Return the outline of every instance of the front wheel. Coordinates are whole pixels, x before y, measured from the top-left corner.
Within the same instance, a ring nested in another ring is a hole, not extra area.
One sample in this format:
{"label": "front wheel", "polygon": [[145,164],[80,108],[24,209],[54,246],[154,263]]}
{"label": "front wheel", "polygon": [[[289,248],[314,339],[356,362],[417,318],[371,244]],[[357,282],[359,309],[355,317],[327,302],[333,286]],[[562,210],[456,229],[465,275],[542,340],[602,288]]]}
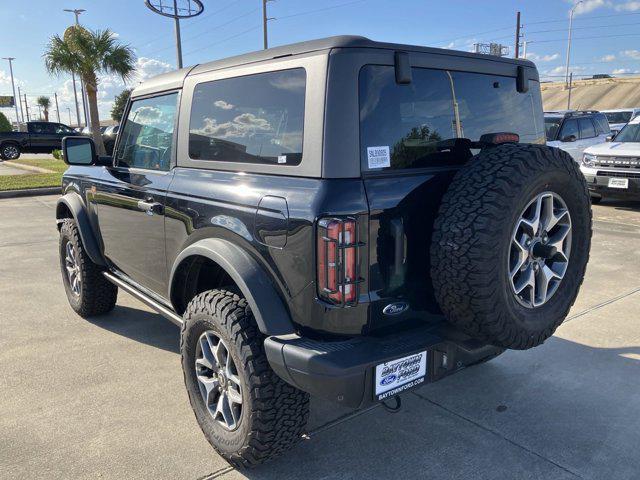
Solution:
{"label": "front wheel", "polygon": [[197,295],[189,304],[185,313],[181,339],[182,365],[187,392],[197,420],[206,438],[218,453],[234,466],[253,467],[289,450],[300,438],[307,421],[309,406],[309,396],[280,379],[269,366],[263,347],[263,336],[258,330],[246,300],[234,293],[224,290],[211,290]]}
{"label": "front wheel", "polygon": [[84,318],[106,313],[112,310],[116,303],[118,289],[103,276],[101,267],[93,263],[85,251],[75,222],[71,219],[64,219],[60,231],[59,251],[61,271],[65,290],[69,303],[75,312]]}

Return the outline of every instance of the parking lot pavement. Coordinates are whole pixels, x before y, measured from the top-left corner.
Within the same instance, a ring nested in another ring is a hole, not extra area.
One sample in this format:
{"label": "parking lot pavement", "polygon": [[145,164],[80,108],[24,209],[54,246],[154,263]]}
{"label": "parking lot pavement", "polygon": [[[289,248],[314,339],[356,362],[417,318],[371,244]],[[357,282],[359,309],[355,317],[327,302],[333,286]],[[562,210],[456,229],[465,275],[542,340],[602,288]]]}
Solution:
{"label": "parking lot pavement", "polygon": [[[637,478],[640,470],[640,381],[640,203],[607,203],[594,207],[594,240],[589,268],[582,292],[567,321],[545,345],[525,352],[507,352],[488,364],[474,367],[403,397],[403,410],[393,415],[378,408],[338,424],[310,438],[285,456],[253,472],[236,472],[213,452],[197,427],[183,387],[178,350],[178,329],[124,293],[112,314],[85,322],[69,309],[60,279],[54,218],[55,196],[0,200],[0,478],[148,478],[159,479],[248,478],[252,479],[323,478],[507,478],[512,479]],[[347,412],[313,398],[311,425],[313,429]]]}

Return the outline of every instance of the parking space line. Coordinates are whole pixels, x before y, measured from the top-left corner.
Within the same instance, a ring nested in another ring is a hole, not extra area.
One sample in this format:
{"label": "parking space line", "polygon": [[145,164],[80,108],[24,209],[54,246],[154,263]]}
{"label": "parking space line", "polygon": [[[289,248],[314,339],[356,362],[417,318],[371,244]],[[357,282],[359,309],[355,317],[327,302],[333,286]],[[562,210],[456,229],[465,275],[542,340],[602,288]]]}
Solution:
{"label": "parking space line", "polygon": [[416,392],[411,392],[417,397],[441,409],[454,416],[471,424],[496,436],[518,448],[551,464],[560,469],[578,478],[584,478],[579,474],[564,466],[538,453],[533,450],[510,439],[499,432],[479,423],[456,412]]}
{"label": "parking space line", "polygon": [[563,323],[563,325],[573,320],[599,309],[623,299],[640,292],[640,287],[638,287],[628,292],[600,303],[585,310],[576,314],[567,317]]}
{"label": "parking space line", "polygon": [[198,478],[197,480],[210,480],[221,477],[222,476],[235,470],[232,466],[227,466],[213,472],[204,476]]}

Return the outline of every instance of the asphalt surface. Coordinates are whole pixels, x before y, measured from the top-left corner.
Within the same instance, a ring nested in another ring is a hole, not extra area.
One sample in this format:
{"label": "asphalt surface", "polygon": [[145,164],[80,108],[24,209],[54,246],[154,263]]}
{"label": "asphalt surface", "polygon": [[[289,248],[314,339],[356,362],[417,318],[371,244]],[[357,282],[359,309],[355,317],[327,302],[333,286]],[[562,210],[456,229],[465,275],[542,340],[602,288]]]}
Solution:
{"label": "asphalt surface", "polygon": [[[0,478],[209,479],[414,478],[506,479],[638,478],[640,474],[640,263],[640,203],[607,203],[595,207],[594,239],[591,260],[583,289],[568,321],[543,346],[524,352],[508,352],[488,364],[472,368],[403,396],[403,411],[392,415],[378,408],[329,427],[301,443],[286,456],[252,472],[236,472],[213,452],[198,428],[184,389],[178,353],[178,328],[122,292],[114,313],[89,321],[81,320],[68,306],[60,279],[54,211],[56,196],[0,200]],[[314,429],[348,412],[313,398],[310,428]]]}

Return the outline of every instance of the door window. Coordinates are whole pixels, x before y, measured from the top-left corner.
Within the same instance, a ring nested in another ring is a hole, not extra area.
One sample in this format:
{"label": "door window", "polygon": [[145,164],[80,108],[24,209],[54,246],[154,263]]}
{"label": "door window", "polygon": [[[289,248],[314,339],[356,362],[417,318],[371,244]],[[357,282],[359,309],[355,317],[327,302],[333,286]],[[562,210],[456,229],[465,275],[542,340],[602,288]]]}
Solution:
{"label": "door window", "polygon": [[70,135],[74,133],[74,131],[70,128],[65,125],[61,124],[53,124],[55,129],[55,133],[58,134]]}
{"label": "door window", "polygon": [[576,140],[580,137],[579,133],[578,124],[575,119],[567,119],[563,124],[560,139],[563,140],[570,136],[574,136]]}
{"label": "door window", "polygon": [[175,92],[170,94],[133,101],[123,128],[122,139],[118,146],[116,154],[116,161],[119,166],[165,171],[169,170],[173,151],[175,122],[179,94]]}
{"label": "door window", "polygon": [[189,156],[193,159],[266,164],[299,165],[302,155],[306,74],[303,67],[289,70],[271,72],[213,81],[195,85],[189,129]]}
{"label": "door window", "polygon": [[596,136],[596,131],[592,121],[588,118],[579,118],[580,138],[585,139],[592,138]]}

